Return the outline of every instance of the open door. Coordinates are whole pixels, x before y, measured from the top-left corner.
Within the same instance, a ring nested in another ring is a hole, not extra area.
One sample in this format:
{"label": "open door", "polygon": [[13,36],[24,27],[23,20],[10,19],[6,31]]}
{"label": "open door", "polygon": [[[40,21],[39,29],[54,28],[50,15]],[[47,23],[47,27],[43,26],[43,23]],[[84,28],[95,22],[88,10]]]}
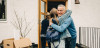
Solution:
{"label": "open door", "polygon": [[57,8],[58,5],[61,4],[65,5],[66,9],[68,9],[68,0],[48,0],[48,6],[47,4],[48,9],[48,13],[52,8]]}
{"label": "open door", "polygon": [[47,11],[47,0],[39,0],[39,18],[38,23],[39,21],[38,28],[38,48],[41,48],[41,37],[40,39],[41,31],[41,22],[45,17],[45,15]]}
{"label": "open door", "polygon": [[[41,31],[41,22],[45,17],[46,12],[50,12],[50,11],[53,7],[57,8],[58,5],[61,4],[65,5],[67,10],[68,6],[67,8],[68,2],[68,0],[39,0],[39,6],[38,4],[39,8],[38,6],[39,10],[39,18],[38,23],[39,21],[38,28],[38,48],[41,48],[41,37],[40,39]],[[47,44],[46,42],[46,46],[49,46]]]}

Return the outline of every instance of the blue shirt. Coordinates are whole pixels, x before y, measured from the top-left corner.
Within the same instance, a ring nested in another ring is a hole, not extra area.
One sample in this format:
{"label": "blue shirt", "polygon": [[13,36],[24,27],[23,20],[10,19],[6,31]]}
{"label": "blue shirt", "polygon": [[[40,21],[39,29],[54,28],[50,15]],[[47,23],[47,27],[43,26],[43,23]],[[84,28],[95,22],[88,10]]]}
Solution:
{"label": "blue shirt", "polygon": [[[73,20],[72,19],[70,15],[69,17],[65,19],[63,23],[59,26],[55,24],[52,24],[51,27],[52,27],[58,31],[61,32],[65,32],[66,30],[67,29],[71,35],[72,38],[74,38],[78,35],[76,35],[76,31]],[[60,20],[59,19],[59,21],[60,21]]]}

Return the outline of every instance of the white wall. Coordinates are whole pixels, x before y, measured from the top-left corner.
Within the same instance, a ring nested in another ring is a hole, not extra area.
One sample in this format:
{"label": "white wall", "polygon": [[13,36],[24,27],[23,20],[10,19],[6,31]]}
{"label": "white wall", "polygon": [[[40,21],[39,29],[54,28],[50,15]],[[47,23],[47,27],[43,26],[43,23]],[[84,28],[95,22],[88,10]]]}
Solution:
{"label": "white wall", "polygon": [[[15,15],[14,12],[14,8],[16,12],[19,16],[24,16],[24,12],[25,12],[25,16],[28,18],[26,18],[28,22],[32,24],[31,26],[33,26],[32,30],[31,31],[28,35],[29,36],[26,36],[30,38],[32,42],[37,43],[38,43],[38,0],[8,0],[10,1],[7,0],[7,21],[6,21],[1,22],[0,20],[0,42],[4,39],[11,38],[15,37],[14,36],[15,29],[13,25],[10,23],[12,22]],[[100,17],[99,13],[100,11],[100,7],[99,3],[100,5],[100,0],[80,0],[80,4],[74,4],[75,2],[75,0],[69,0],[68,4],[68,8],[72,10],[72,17],[74,21],[77,31],[77,42],[79,42],[79,34],[78,36],[79,32],[79,27],[100,27],[100,25],[99,21],[100,19],[99,20]]]}
{"label": "white wall", "polygon": [[[38,44],[38,0],[10,0],[9,1],[7,0],[7,21],[0,22],[0,43],[3,39],[12,38],[16,35],[14,33],[17,32],[15,28],[12,24],[11,22],[13,22],[15,19],[14,17],[15,17],[14,9],[16,12],[18,16],[25,16],[26,17],[27,22],[31,24],[30,27],[32,27],[32,29],[31,32],[28,35],[27,37],[30,38],[32,42],[33,42],[35,43]],[[25,14],[24,14],[25,13]],[[32,26],[33,26],[33,27]]]}
{"label": "white wall", "polygon": [[74,21],[77,31],[77,42],[79,42],[79,27],[99,27],[100,29],[100,21],[99,23],[100,17],[100,0],[79,0],[80,2],[80,4],[75,4],[75,0],[69,0],[68,5],[69,9],[73,10],[72,11],[72,15],[71,15]]}

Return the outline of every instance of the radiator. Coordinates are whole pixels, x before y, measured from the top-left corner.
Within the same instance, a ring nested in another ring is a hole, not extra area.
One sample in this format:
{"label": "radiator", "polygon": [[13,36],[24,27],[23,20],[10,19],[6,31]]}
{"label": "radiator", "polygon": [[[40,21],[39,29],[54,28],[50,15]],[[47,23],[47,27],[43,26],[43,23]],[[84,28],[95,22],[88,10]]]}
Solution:
{"label": "radiator", "polygon": [[100,28],[94,27],[79,27],[79,43],[89,47],[90,48],[100,48]]}

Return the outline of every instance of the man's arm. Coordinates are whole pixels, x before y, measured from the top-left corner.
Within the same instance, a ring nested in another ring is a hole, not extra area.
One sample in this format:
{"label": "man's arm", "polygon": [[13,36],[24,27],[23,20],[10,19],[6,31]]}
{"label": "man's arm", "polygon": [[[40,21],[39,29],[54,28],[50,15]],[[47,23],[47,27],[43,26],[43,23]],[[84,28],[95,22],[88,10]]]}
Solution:
{"label": "man's arm", "polygon": [[58,26],[58,25],[52,23],[51,26],[52,27],[58,31],[60,32],[64,32],[66,29],[70,24],[72,20],[72,18],[70,16],[69,18],[65,20],[65,21],[62,25]]}
{"label": "man's arm", "polygon": [[67,18],[71,15],[72,11],[68,9],[67,11],[66,9],[66,13],[59,18],[59,21],[63,20],[61,19],[66,19]]}

